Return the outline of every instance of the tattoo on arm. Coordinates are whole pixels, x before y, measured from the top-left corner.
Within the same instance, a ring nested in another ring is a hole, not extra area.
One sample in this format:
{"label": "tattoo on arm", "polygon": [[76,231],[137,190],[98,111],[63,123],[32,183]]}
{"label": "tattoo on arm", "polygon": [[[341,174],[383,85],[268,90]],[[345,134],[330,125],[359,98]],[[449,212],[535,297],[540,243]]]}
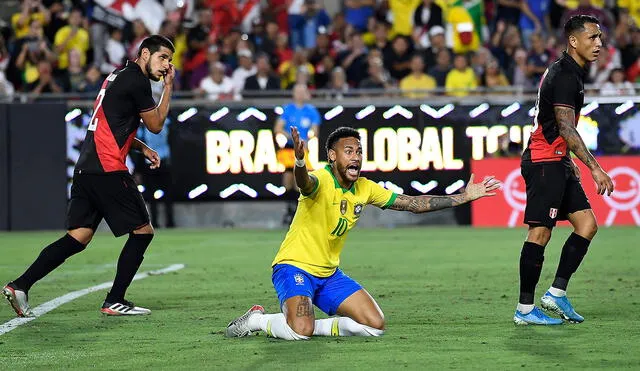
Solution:
{"label": "tattoo on arm", "polygon": [[415,213],[420,213],[438,210],[457,206],[468,202],[463,194],[454,194],[456,195],[444,196],[414,196],[398,195],[394,203],[388,208],[393,210],[408,211]]}
{"label": "tattoo on arm", "polygon": [[597,162],[591,153],[590,153],[576,129],[575,122],[575,113],[574,109],[562,106],[556,106],[554,109],[556,119],[559,129],[560,135],[566,142],[569,149],[590,169],[592,169],[597,166]]}
{"label": "tattoo on arm", "polygon": [[306,300],[301,300],[298,305],[296,311],[296,316],[299,317],[311,317],[314,315],[313,310],[313,308],[310,300],[304,299]]}

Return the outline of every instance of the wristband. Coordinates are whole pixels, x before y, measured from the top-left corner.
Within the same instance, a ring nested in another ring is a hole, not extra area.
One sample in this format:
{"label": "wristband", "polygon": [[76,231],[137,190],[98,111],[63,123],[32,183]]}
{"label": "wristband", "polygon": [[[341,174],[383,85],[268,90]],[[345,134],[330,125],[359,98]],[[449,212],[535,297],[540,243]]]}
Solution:
{"label": "wristband", "polygon": [[295,164],[296,167],[305,167],[306,165],[305,160],[303,159],[296,159]]}

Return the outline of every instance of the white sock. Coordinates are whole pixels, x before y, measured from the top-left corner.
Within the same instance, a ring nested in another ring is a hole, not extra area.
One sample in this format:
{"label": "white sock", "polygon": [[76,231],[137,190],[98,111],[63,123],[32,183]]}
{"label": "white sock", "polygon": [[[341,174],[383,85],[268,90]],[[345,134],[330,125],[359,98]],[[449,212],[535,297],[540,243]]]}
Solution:
{"label": "white sock", "polygon": [[309,339],[309,337],[298,334],[290,328],[283,313],[273,314],[258,314],[260,313],[252,315],[249,319],[249,328],[253,331],[264,331],[268,336],[288,340],[304,340]]}
{"label": "white sock", "polygon": [[566,291],[552,287],[550,287],[548,291],[554,296],[557,297],[561,297],[566,296]]}
{"label": "white sock", "polygon": [[534,304],[524,304],[518,303],[517,308],[517,310],[521,312],[523,314],[527,314],[531,312],[534,308]]}
{"label": "white sock", "polygon": [[315,320],[314,330],[313,335],[320,336],[380,336],[384,334],[384,330],[373,328],[359,323],[348,317],[334,317],[331,318]]}

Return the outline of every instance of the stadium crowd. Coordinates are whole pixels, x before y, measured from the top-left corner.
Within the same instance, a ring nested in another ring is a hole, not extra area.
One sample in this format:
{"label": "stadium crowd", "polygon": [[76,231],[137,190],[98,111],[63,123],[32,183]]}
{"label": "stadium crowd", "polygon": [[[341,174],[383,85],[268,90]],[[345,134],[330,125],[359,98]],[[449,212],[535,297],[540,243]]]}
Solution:
{"label": "stadium crowd", "polygon": [[[637,0],[340,0],[335,13],[324,8],[328,0],[252,0],[22,0],[16,12],[6,19],[0,37],[0,97],[20,93],[96,93],[107,73],[136,58],[139,44],[148,34],[159,33],[171,39],[177,47],[173,62],[177,72],[176,90],[213,100],[234,100],[273,93],[279,94],[299,83],[327,92],[332,99],[345,96],[357,89],[398,89],[408,98],[420,98],[429,94],[426,90],[439,88],[452,96],[464,96],[478,86],[497,90],[508,85],[534,89],[547,66],[559,56],[565,46],[562,31],[563,22],[574,14],[590,14],[599,18],[602,24],[604,46],[598,61],[590,67],[587,82],[595,85],[603,95],[635,95],[634,84],[640,82],[640,5]],[[126,10],[113,8],[118,3],[128,5]]]}

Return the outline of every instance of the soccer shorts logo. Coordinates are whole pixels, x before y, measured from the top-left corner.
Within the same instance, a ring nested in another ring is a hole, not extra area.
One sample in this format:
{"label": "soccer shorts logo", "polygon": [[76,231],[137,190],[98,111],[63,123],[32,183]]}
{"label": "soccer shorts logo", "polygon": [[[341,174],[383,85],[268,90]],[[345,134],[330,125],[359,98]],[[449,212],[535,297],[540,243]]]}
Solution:
{"label": "soccer shorts logo", "polygon": [[294,275],[294,279],[296,283],[296,285],[304,285],[304,276],[302,274],[298,273]]}
{"label": "soccer shorts logo", "polygon": [[557,215],[558,209],[554,208],[550,208],[550,210],[549,215],[551,219],[555,219]]}

